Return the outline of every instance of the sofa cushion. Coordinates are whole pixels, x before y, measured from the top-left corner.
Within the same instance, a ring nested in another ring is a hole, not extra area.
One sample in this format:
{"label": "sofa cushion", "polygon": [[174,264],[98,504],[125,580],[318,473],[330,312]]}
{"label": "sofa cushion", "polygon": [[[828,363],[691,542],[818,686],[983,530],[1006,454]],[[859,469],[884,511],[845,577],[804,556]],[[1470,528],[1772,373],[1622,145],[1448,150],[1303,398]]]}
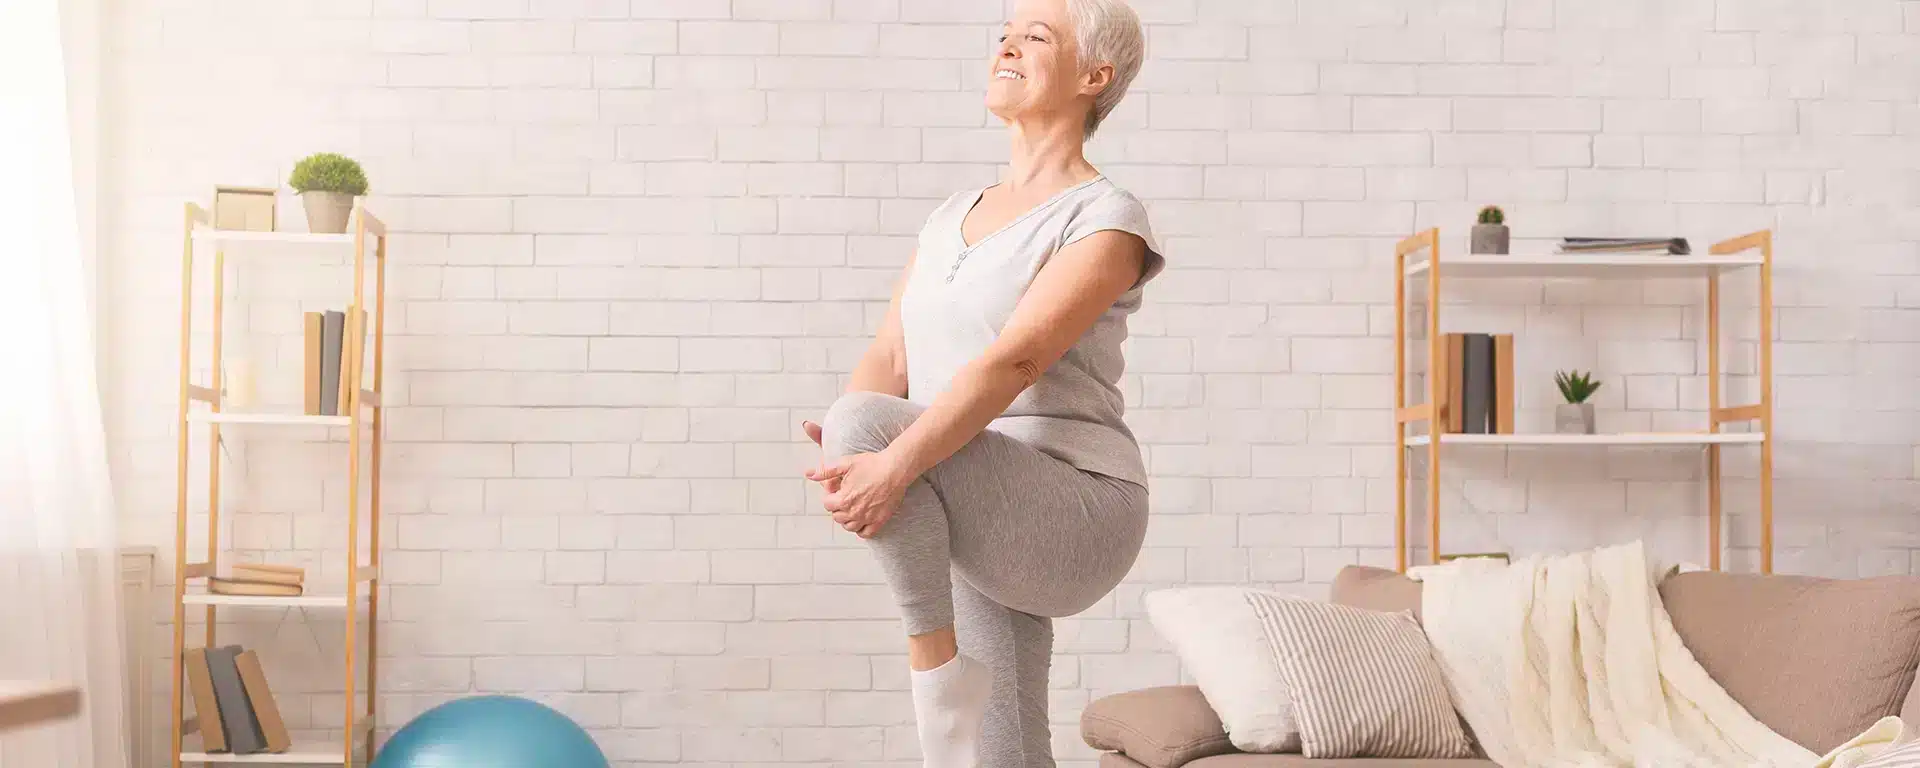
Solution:
{"label": "sofa cushion", "polygon": [[1186,768],[1498,768],[1495,763],[1481,759],[1357,758],[1347,759],[1309,759],[1297,754],[1287,755],[1259,755],[1236,754],[1206,758],[1188,763]]}
{"label": "sofa cushion", "polygon": [[1083,712],[1081,720],[1082,739],[1094,749],[1121,752],[1147,768],[1175,768],[1199,758],[1234,752],[1221,722],[1196,685],[1154,687],[1110,695],[1093,701]]}
{"label": "sofa cushion", "polygon": [[1840,580],[1798,576],[1694,572],[1670,576],[1660,587],[1662,600],[1680,637],[1704,669],[1758,720],[1813,752],[1823,754],[1859,734],[1883,716],[1900,714],[1914,684],[1916,664],[1920,664],[1920,579],[1898,577]]}
{"label": "sofa cushion", "polygon": [[[1231,754],[1200,759],[1186,765],[1190,768],[1197,766],[1201,768],[1498,768],[1497,764],[1481,759],[1309,759],[1296,754],[1286,755],[1262,754]],[[1099,762],[1099,768],[1143,768],[1142,764],[1117,753],[1104,753]]]}

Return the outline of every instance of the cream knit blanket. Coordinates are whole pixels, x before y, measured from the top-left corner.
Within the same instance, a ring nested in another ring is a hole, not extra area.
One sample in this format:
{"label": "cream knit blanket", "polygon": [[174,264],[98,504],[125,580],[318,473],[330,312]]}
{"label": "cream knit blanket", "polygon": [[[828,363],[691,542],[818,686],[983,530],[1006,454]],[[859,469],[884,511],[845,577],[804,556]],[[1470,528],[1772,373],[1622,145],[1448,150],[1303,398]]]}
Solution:
{"label": "cream knit blanket", "polygon": [[1589,768],[1629,766],[1692,767],[1841,768],[1857,765],[1896,742],[1910,740],[1898,718],[1888,718],[1827,756],[1815,755],[1757,721],[1704,671],[1676,633],[1660,600],[1657,584],[1672,569],[1655,569],[1638,543],[1557,556],[1525,558],[1509,564],[1488,560],[1468,560],[1411,569],[1409,575],[1425,583],[1422,600],[1423,625],[1444,671],[1452,700],[1490,760],[1504,766]]}

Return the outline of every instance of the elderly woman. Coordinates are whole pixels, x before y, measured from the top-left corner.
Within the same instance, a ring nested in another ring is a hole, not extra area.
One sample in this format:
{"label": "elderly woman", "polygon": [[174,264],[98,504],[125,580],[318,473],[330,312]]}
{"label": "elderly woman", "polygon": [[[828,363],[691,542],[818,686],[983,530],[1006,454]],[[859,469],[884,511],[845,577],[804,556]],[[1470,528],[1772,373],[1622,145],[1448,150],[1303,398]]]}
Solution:
{"label": "elderly woman", "polygon": [[824,448],[822,464],[805,475],[823,486],[823,503],[837,525],[869,542],[904,616],[912,693],[926,766],[1052,766],[1047,704],[1052,618],[1082,612],[1108,593],[1133,566],[1147,528],[1147,479],[1139,446],[1125,422],[1119,388],[1128,316],[1141,306],[1143,286],[1163,268],[1141,202],[1101,174],[1083,157],[1083,144],[1118,104],[1141,66],[1144,44],[1138,17],[1120,0],[1023,0],[1003,29],[991,60],[986,104],[1009,127],[1010,162],[999,184],[955,193],[930,213],[875,339],[851,373],[849,389],[807,433]]}

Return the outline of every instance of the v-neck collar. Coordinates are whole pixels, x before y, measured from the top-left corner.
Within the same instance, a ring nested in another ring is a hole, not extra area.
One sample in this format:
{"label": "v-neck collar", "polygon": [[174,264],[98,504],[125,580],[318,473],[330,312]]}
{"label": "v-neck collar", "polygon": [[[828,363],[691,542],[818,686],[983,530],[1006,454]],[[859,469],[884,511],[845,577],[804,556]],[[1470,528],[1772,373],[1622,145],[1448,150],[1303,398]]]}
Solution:
{"label": "v-neck collar", "polygon": [[1011,229],[1036,214],[1048,208],[1069,195],[1105,179],[1104,174],[1096,174],[1094,177],[1063,189],[971,244],[966,243],[964,227],[967,219],[971,213],[983,199],[986,191],[1001,184],[990,185],[982,188],[975,193],[973,199],[963,210],[956,223],[955,233],[961,248],[961,254],[970,252],[998,235]]}

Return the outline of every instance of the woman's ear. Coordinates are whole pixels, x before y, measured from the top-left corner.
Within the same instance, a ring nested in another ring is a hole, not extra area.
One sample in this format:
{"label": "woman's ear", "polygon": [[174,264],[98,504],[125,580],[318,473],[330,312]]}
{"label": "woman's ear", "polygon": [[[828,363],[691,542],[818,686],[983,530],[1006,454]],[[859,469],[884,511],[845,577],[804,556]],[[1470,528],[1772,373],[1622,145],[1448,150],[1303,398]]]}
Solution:
{"label": "woman's ear", "polygon": [[1096,96],[1112,83],[1114,71],[1113,66],[1107,63],[1101,63],[1083,76],[1080,94],[1088,96]]}

